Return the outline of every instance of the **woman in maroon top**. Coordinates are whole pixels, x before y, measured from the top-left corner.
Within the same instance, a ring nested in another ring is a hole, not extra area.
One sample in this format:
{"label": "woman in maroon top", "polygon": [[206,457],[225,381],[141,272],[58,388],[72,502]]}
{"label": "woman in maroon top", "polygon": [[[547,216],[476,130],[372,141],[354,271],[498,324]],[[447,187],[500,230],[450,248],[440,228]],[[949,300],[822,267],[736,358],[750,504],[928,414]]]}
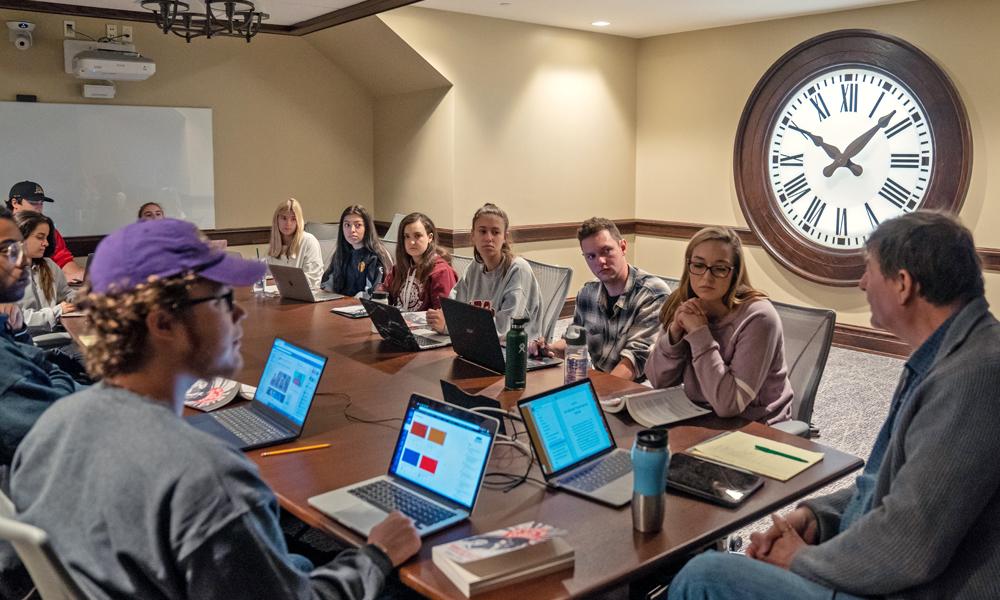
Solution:
{"label": "woman in maroon top", "polygon": [[450,255],[437,245],[436,229],[430,218],[418,211],[403,217],[398,230],[395,264],[386,276],[384,286],[388,292],[390,303],[405,311],[423,311],[440,308],[440,298],[448,296],[458,279],[457,274],[450,264]]}
{"label": "woman in maroon top", "polygon": [[709,226],[695,234],[688,244],[685,254],[685,267],[678,287],[667,300],[660,312],[662,330],[645,366],[645,373],[654,387],[660,388],[683,384],[686,395],[694,402],[708,406],[721,417],[740,416],[770,424],[790,418],[792,394],[784,358],[783,337],[780,318],[765,294],[750,285],[740,240],[730,228]]}

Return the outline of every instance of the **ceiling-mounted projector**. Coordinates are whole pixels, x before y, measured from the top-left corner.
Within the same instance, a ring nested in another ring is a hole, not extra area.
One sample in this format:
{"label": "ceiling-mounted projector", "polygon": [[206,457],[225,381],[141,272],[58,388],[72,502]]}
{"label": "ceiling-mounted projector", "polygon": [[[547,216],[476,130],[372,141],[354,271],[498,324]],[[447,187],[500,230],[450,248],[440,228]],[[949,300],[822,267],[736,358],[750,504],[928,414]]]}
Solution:
{"label": "ceiling-mounted projector", "polygon": [[91,79],[133,81],[146,80],[155,73],[155,61],[136,53],[134,45],[86,42],[66,40],[64,44],[66,63],[66,71],[81,79]]}

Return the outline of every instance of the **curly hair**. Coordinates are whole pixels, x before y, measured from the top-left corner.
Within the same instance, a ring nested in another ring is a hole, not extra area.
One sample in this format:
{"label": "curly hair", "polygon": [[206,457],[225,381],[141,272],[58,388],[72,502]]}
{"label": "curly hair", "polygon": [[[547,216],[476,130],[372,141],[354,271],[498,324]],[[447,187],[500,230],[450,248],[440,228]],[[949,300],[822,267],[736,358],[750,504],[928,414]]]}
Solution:
{"label": "curly hair", "polygon": [[93,339],[92,343],[81,344],[88,373],[95,379],[111,377],[131,373],[141,368],[148,335],[146,318],[153,309],[161,308],[176,314],[185,308],[189,286],[199,278],[195,273],[166,278],[151,277],[148,281],[124,292],[93,293],[88,283],[81,292],[82,298],[76,305],[86,314],[85,333]]}

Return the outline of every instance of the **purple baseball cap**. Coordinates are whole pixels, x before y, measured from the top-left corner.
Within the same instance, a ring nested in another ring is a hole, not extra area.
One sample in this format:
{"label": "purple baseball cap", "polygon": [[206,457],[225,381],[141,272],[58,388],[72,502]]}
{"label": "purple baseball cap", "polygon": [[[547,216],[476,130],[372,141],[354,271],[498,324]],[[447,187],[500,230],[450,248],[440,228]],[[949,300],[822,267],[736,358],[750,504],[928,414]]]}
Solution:
{"label": "purple baseball cap", "polygon": [[208,280],[231,286],[250,286],[264,275],[267,266],[259,262],[245,259],[212,248],[193,223],[174,219],[161,219],[130,224],[108,235],[98,244],[87,274],[93,291],[97,293],[121,292],[133,289],[151,278],[168,278],[192,272]]}

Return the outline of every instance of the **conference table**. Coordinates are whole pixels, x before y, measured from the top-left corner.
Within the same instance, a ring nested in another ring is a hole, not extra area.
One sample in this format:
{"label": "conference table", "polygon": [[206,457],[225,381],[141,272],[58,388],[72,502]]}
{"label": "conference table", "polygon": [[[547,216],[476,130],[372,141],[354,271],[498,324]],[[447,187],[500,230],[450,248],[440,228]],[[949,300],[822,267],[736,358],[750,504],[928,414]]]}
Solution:
{"label": "conference table", "polygon": [[[240,290],[236,297],[247,313],[242,341],[244,366],[236,379],[256,386],[275,336],[330,357],[301,439],[272,449],[329,443],[326,449],[264,457],[259,450],[248,452],[286,511],[348,544],[361,545],[365,540],[308,505],[308,497],[387,472],[406,403],[412,393],[442,399],[440,380],[448,380],[467,392],[495,398],[507,409],[514,408],[518,399],[562,385],[563,372],[559,367],[529,372],[524,391],[504,391],[504,377],[459,359],[450,347],[413,353],[403,351],[372,332],[369,319],[350,319],[330,312],[330,308],[357,303],[352,298],[320,303],[302,303]],[[767,479],[763,487],[738,509],[723,508],[689,497],[668,492],[663,530],[653,535],[633,530],[629,506],[616,510],[564,492],[553,491],[530,479],[509,491],[484,487],[471,519],[425,538],[420,553],[400,567],[400,581],[423,595],[435,598],[464,598],[460,591],[432,564],[431,549],[434,545],[528,521],[540,521],[566,531],[565,540],[576,550],[574,567],[482,594],[476,598],[509,597],[513,592],[534,599],[588,596],[652,575],[685,559],[692,552],[858,469],[863,463],[859,458],[750,421],[704,416],[669,427],[669,446],[676,453],[723,431],[738,430],[823,453],[825,459],[786,482]],[[496,446],[487,471],[523,475],[529,459],[513,447]],[[594,370],[589,374],[601,399],[647,388]],[[629,448],[639,427],[626,415],[608,414],[608,420],[618,446]],[[76,335],[83,324],[76,318],[66,325]],[[542,480],[537,464],[531,466],[531,478]]]}

